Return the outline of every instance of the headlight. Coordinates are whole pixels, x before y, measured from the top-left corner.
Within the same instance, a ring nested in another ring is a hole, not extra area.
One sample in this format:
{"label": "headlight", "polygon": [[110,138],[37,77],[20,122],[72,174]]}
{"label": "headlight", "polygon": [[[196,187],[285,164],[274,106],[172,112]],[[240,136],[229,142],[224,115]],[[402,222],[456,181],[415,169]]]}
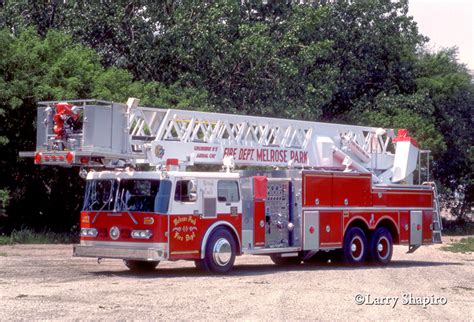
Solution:
{"label": "headlight", "polygon": [[86,237],[95,237],[99,234],[98,233],[97,229],[93,228],[82,228],[81,231],[81,236]]}
{"label": "headlight", "polygon": [[133,230],[131,233],[132,238],[141,239],[148,239],[152,236],[152,232],[149,230]]}

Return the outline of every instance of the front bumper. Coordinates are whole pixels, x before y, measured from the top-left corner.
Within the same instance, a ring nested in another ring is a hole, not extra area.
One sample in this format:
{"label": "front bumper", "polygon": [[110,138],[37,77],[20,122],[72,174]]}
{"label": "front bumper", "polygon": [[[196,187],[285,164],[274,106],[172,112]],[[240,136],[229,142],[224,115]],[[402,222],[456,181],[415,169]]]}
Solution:
{"label": "front bumper", "polygon": [[73,250],[73,256],[76,257],[110,258],[119,259],[126,259],[150,261],[160,261],[167,260],[167,252],[165,247],[154,247],[146,248],[142,246],[138,247],[126,246],[102,245],[85,245],[81,244],[79,245],[74,245]]}

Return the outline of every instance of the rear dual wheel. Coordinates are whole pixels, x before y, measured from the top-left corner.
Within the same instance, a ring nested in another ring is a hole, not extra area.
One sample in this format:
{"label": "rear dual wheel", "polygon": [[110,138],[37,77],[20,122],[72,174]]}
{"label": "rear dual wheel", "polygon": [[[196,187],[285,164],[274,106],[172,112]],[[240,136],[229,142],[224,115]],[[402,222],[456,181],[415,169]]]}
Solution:
{"label": "rear dual wheel", "polygon": [[375,230],[371,237],[369,246],[370,250],[370,260],[376,264],[381,265],[387,265],[391,260],[393,252],[393,240],[390,232],[386,228],[380,227]]}
{"label": "rear dual wheel", "polygon": [[365,261],[367,257],[368,253],[368,246],[367,239],[363,230],[357,227],[351,227],[346,233],[344,237],[344,241],[343,250],[344,261],[349,264],[356,265],[362,265]]}
{"label": "rear dual wheel", "polygon": [[391,260],[393,252],[393,240],[391,234],[388,229],[381,227],[377,228],[370,236],[370,242],[367,241],[367,238],[363,230],[357,227],[352,227],[345,233],[343,251],[345,263],[355,265],[361,265],[368,259],[372,262],[379,265],[387,265]]}

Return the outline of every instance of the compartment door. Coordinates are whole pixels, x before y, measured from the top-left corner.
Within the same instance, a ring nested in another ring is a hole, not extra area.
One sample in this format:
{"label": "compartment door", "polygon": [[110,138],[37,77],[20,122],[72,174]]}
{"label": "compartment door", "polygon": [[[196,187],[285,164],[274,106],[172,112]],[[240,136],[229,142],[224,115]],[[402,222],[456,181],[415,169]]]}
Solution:
{"label": "compartment door", "polygon": [[319,211],[304,211],[303,216],[303,250],[319,250]]}
{"label": "compartment door", "polygon": [[423,230],[422,223],[423,216],[422,215],[422,211],[411,211],[410,216],[410,245],[421,245],[422,243],[422,234]]}
{"label": "compartment door", "polygon": [[266,226],[265,215],[266,217],[265,201],[267,197],[267,178],[263,176],[256,176],[253,178],[254,208],[254,234],[253,238],[255,247],[261,247],[265,246],[265,230]]}

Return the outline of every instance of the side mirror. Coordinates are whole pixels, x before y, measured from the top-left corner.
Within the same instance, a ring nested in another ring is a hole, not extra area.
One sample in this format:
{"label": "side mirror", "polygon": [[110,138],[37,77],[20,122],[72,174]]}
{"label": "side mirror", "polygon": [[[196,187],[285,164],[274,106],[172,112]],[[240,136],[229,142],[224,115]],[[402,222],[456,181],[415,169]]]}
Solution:
{"label": "side mirror", "polygon": [[197,185],[195,180],[189,180],[188,185],[188,198],[190,202],[195,202],[197,199]]}

